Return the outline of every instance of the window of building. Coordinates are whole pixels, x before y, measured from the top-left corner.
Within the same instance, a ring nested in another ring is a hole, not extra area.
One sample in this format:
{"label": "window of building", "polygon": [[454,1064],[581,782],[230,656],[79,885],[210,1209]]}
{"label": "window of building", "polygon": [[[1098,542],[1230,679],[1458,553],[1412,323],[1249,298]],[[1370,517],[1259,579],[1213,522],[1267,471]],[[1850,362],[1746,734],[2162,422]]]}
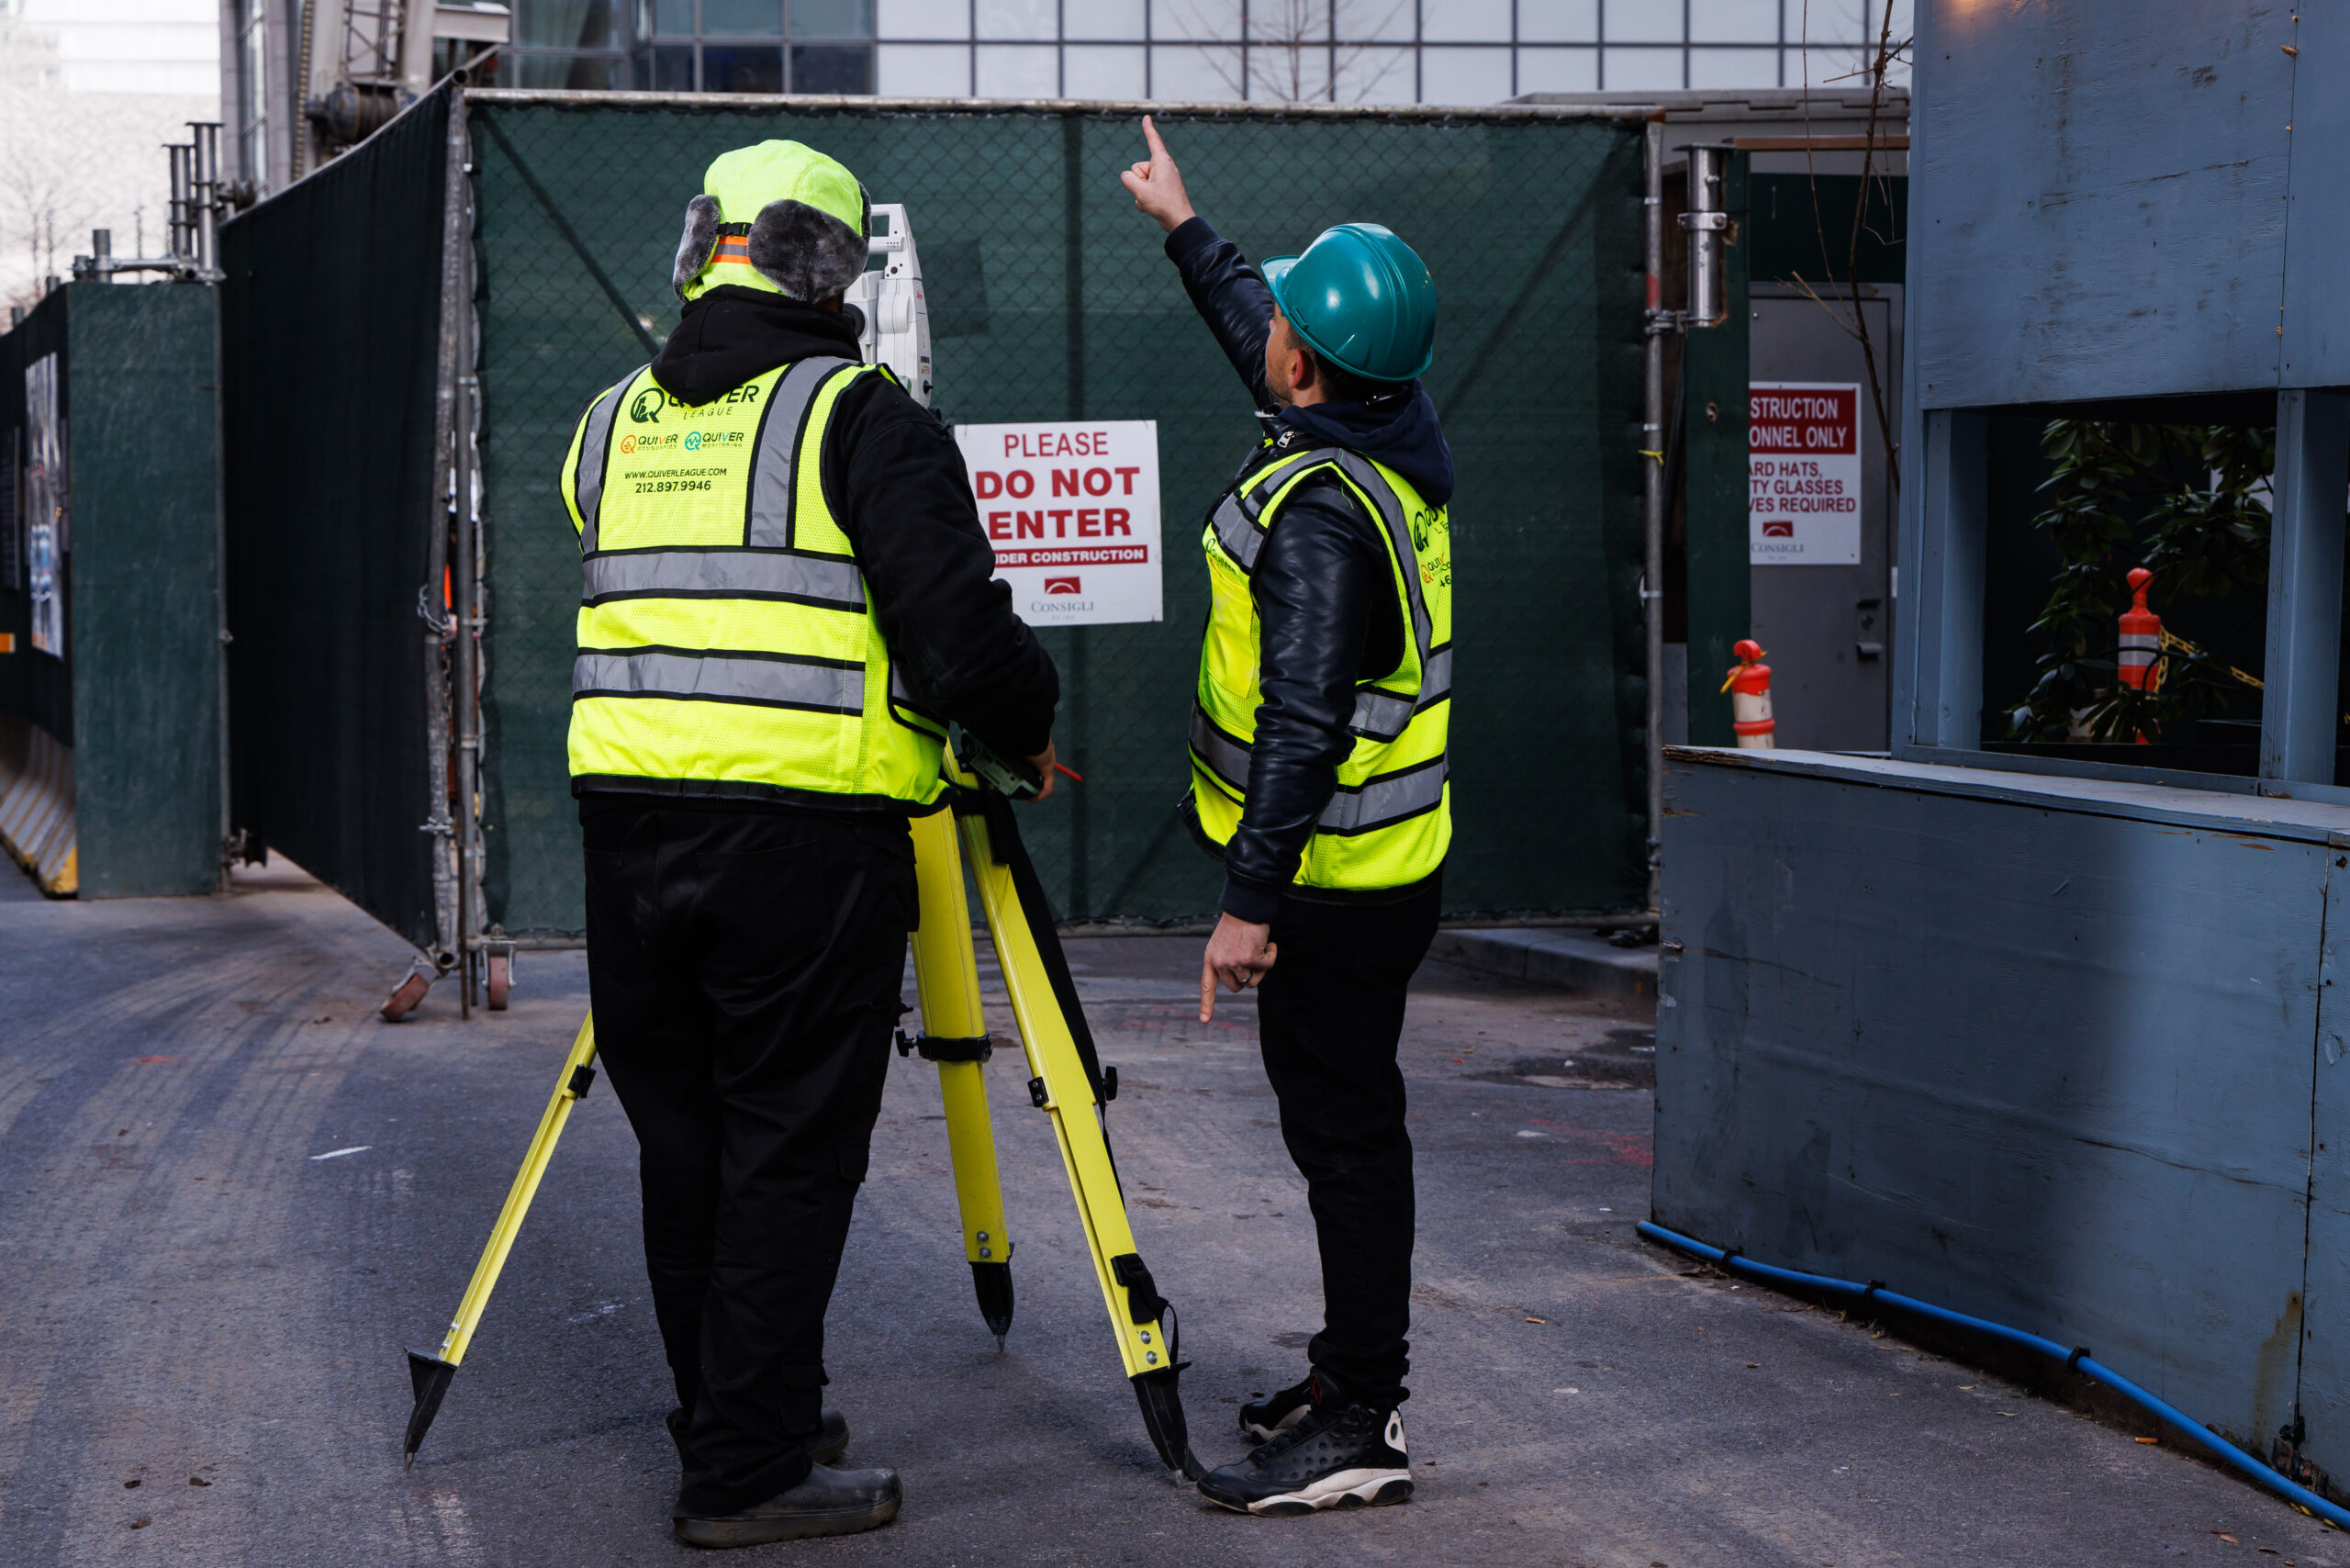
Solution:
{"label": "window of building", "polygon": [[509,85],[570,88],[637,88],[683,92],[868,94],[874,91],[873,0],[518,0],[514,45],[501,53],[500,82]]}
{"label": "window of building", "polygon": [[626,38],[622,35],[624,0],[522,0],[513,7],[511,44],[499,54],[499,83],[504,85],[584,90],[630,87]]}

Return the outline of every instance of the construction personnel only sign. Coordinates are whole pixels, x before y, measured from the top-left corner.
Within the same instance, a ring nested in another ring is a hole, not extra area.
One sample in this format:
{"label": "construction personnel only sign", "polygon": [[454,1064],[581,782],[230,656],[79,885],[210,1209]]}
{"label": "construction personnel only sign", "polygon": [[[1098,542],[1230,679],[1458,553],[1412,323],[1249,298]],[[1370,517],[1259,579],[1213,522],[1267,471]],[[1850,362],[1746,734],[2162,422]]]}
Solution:
{"label": "construction personnel only sign", "polygon": [[996,577],[1013,586],[1015,612],[1034,627],[1156,622],[1162,618],[1162,559],[1157,437],[1154,420],[958,425],[955,429],[981,519],[995,553]]}
{"label": "construction personnel only sign", "polygon": [[1752,565],[1858,565],[1861,560],[1860,386],[1852,384],[1758,383],[1750,386],[1750,560]]}

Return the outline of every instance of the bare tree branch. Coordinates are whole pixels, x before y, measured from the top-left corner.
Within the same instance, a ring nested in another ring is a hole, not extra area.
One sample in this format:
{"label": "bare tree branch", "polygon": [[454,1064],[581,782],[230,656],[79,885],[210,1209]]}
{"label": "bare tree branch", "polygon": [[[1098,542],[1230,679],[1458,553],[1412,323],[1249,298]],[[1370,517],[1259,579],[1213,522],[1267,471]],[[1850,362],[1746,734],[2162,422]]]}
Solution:
{"label": "bare tree branch", "polygon": [[[1400,47],[1376,41],[1411,2],[1396,0],[1373,20],[1363,21],[1373,6],[1360,0],[1252,0],[1244,39],[1228,42],[1212,41],[1213,26],[1195,4],[1176,6],[1198,41],[1193,46],[1224,87],[1242,100],[1361,102],[1401,66]],[[1348,82],[1341,100],[1341,79],[1382,50],[1395,54],[1367,77]]]}

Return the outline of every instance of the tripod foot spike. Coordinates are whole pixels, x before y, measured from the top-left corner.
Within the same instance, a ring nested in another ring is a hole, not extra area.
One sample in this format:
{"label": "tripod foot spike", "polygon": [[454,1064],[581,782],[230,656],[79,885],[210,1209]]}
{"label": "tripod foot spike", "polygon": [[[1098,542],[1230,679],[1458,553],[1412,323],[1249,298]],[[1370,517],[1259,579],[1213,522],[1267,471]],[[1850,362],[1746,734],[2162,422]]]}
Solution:
{"label": "tripod foot spike", "polygon": [[1163,1463],[1192,1482],[1199,1480],[1208,1473],[1189,1446],[1187,1425],[1177,1384],[1182,1363],[1136,1375],[1130,1380],[1136,1393],[1147,1429]]}
{"label": "tripod foot spike", "polygon": [[404,1471],[412,1467],[414,1458],[442,1404],[458,1366],[454,1363],[410,1350],[407,1353],[415,1401],[404,1437]]}
{"label": "tripod foot spike", "polygon": [[970,1265],[977,1301],[986,1325],[998,1339],[1000,1350],[1011,1326],[1014,1313],[1014,1294],[1008,1262],[974,1262]]}

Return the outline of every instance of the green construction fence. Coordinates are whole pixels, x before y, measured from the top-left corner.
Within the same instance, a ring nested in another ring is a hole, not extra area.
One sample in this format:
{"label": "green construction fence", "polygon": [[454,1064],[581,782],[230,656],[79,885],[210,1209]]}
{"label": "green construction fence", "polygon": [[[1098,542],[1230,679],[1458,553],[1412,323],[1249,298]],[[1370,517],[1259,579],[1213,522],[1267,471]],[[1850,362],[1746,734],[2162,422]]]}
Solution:
{"label": "green construction fence", "polygon": [[[272,554],[308,558],[330,532],[368,555],[367,582],[337,580],[337,624],[314,639],[330,666],[363,663],[385,683],[453,678],[453,658],[419,658],[463,596],[427,580],[437,561],[464,562],[472,519],[449,507],[449,473],[478,459],[480,891],[458,919],[443,858],[465,833],[431,797],[462,771],[463,694],[359,714],[334,710],[332,669],[245,671],[238,755],[270,777],[239,783],[240,799],[289,801],[316,757],[378,759],[373,829],[350,833],[351,851],[397,846],[397,898],[360,901],[428,946],[438,885],[438,939],[573,939],[584,924],[578,834],[564,756],[579,561],[555,482],[571,428],[591,395],[644,362],[678,317],[669,273],[686,204],[718,152],[768,138],[798,139],[842,159],[878,201],[903,204],[923,262],[940,415],[950,421],[1149,419],[1158,422],[1167,563],[1162,622],[1041,632],[1063,675],[1060,756],[1086,778],[1023,821],[1054,906],[1065,921],[1185,922],[1212,913],[1220,879],[1172,815],[1188,777],[1184,734],[1207,593],[1196,528],[1256,435],[1246,397],[1116,175],[1141,155],[1140,106],[441,90],[360,149],[227,227],[229,318],[298,343],[309,329],[371,347],[358,388],[273,355],[293,381],[268,392],[229,375],[232,452],[258,442],[235,410],[265,401],[318,474],[279,487],[231,482],[232,556],[273,582]],[[1444,313],[1428,384],[1456,455],[1455,843],[1445,894],[1453,916],[1627,914],[1645,905],[1645,749],[1640,568],[1641,157],[1637,118],[1544,110],[1149,106],[1202,212],[1253,257],[1294,251],[1329,223],[1365,218],[1394,228],[1428,260]],[[321,275],[440,232],[442,200],[463,202],[462,311],[478,396],[462,463],[422,375],[457,316],[408,282],[372,300],[364,321],[339,315],[355,291]],[[358,510],[384,539],[364,543],[297,497],[335,483],[330,468],[382,476]],[[310,868],[352,891],[327,832],[310,831]],[[291,221],[296,201],[337,218],[333,234]],[[442,145],[462,146],[469,178],[443,184]]]}
{"label": "green construction fence", "polygon": [[218,888],[221,864],[220,632],[214,288],[206,285],[78,281],[49,292],[0,342],[0,841],[50,892],[91,898],[210,893]]}

